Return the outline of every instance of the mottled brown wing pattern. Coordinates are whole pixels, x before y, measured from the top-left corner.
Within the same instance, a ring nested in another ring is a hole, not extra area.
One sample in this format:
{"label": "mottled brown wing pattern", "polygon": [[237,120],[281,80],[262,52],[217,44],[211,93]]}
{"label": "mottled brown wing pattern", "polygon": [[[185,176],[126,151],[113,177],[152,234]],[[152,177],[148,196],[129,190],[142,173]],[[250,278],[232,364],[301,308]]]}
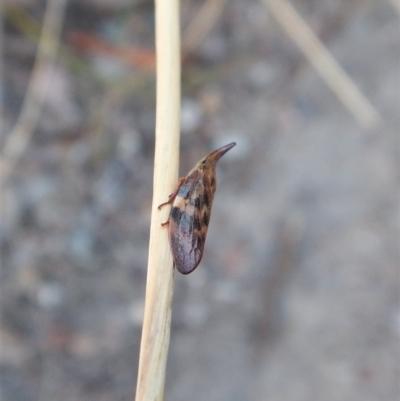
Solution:
{"label": "mottled brown wing pattern", "polygon": [[231,143],[216,150],[200,161],[189,173],[186,177],[180,179],[177,188],[169,197],[167,201],[158,206],[159,210],[163,206],[172,203],[169,220],[161,225],[169,224],[169,231],[170,243],[175,267],[183,274],[187,274],[193,271],[198,265],[202,258],[211,212],[212,205],[216,187],[215,167],[218,160],[229,150],[236,144]]}
{"label": "mottled brown wing pattern", "polygon": [[200,262],[203,254],[204,246],[207,232],[210,213],[210,195],[208,190],[204,185],[204,177],[197,171],[193,180],[189,180],[182,185],[173,203],[170,215],[169,224],[169,232],[170,240],[175,266],[181,273],[187,274],[194,270]]}

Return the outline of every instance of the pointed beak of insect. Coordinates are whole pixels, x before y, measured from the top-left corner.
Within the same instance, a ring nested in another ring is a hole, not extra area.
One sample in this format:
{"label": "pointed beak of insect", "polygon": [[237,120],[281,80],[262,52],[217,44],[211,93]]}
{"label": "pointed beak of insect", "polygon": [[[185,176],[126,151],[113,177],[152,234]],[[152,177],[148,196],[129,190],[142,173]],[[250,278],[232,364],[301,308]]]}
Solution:
{"label": "pointed beak of insect", "polygon": [[209,155],[208,158],[213,160],[216,162],[227,152],[237,144],[234,142],[231,143],[226,145],[216,150]]}

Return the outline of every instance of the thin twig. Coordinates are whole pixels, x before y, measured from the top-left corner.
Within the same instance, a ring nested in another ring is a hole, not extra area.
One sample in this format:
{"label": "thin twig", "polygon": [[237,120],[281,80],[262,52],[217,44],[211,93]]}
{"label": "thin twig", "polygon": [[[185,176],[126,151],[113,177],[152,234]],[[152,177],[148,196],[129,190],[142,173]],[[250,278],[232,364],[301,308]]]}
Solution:
{"label": "thin twig", "polygon": [[167,199],[177,182],[179,153],[180,117],[180,37],[179,0],[156,1],[156,39],[157,63],[156,138],[152,211],[145,307],[140,352],[139,367],[136,394],[136,401],[161,401],[163,397],[166,365],[170,334],[171,307],[173,295],[173,274],[172,257],[168,240],[167,229],[160,226],[167,218],[166,211],[160,212],[157,207]]}
{"label": "thin twig", "polygon": [[[3,5],[0,5],[0,88],[5,88],[4,81],[4,19],[2,9]],[[0,93],[0,134],[2,134],[4,129],[3,124],[4,126],[4,89]]]}
{"label": "thin twig", "polygon": [[399,14],[400,12],[400,0],[389,0],[393,5],[396,9]]}
{"label": "thin twig", "polygon": [[192,52],[204,39],[215,24],[219,18],[225,5],[228,0],[206,0],[199,11],[184,32],[182,42],[182,48],[184,53]]}
{"label": "thin twig", "polygon": [[380,122],[381,118],[379,114],[361,92],[329,52],[315,35],[307,24],[291,5],[285,0],[262,0],[275,18],[288,35],[297,45],[321,76],[350,112],[358,121],[363,127],[368,128],[374,127]]}
{"label": "thin twig", "polygon": [[39,119],[42,106],[51,77],[59,44],[60,34],[67,0],[49,0],[46,9],[36,58],[32,74],[19,118],[14,128],[8,137],[0,155],[0,189],[4,185],[7,179],[15,167],[19,159],[25,150],[36,127]]}

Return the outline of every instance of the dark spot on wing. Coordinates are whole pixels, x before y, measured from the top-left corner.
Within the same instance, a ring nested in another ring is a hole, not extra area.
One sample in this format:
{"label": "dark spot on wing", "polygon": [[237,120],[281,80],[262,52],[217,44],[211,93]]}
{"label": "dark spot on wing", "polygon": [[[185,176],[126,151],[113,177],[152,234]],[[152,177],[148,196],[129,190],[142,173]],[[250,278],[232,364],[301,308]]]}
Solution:
{"label": "dark spot on wing", "polygon": [[172,207],[171,212],[171,218],[179,225],[183,213],[179,208],[175,207]]}
{"label": "dark spot on wing", "polygon": [[203,194],[203,200],[204,204],[208,206],[209,204],[209,199],[208,195],[206,191],[204,191]]}
{"label": "dark spot on wing", "polygon": [[202,221],[205,226],[208,226],[209,222],[209,217],[208,213],[205,212],[203,216]]}
{"label": "dark spot on wing", "polygon": [[197,238],[197,248],[201,250],[203,245],[203,237],[199,236]]}
{"label": "dark spot on wing", "polygon": [[202,224],[199,218],[198,217],[194,217],[193,224],[193,225],[196,231],[197,229],[198,231],[201,230],[201,224]]}

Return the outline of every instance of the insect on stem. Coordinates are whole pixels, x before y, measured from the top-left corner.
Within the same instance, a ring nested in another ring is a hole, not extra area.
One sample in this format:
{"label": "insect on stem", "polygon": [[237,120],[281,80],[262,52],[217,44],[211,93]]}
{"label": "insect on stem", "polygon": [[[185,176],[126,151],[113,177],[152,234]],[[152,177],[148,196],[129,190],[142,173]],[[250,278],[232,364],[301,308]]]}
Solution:
{"label": "insect on stem", "polygon": [[158,206],[159,209],[168,204],[172,204],[169,219],[162,226],[168,225],[170,242],[175,267],[183,274],[187,274],[193,271],[201,261],[210,218],[212,205],[216,188],[216,164],[219,159],[237,143],[233,142],[216,150],[198,162],[193,169],[189,172],[187,176],[180,179],[176,189],[169,197],[167,201]]}

